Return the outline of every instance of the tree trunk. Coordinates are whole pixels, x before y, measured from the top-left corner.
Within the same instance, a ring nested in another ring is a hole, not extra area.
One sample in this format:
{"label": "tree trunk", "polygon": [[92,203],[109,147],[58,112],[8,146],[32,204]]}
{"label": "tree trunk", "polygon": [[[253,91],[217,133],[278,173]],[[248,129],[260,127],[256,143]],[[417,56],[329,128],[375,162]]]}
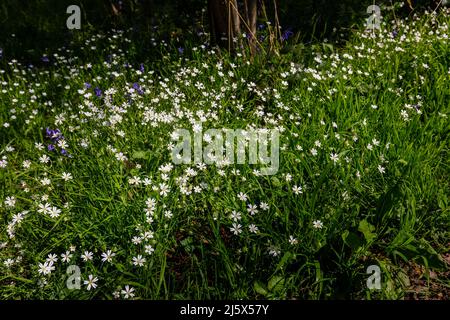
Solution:
{"label": "tree trunk", "polygon": [[257,1],[259,0],[245,0],[244,6],[245,10],[245,16],[246,20],[244,24],[246,28],[246,30],[249,35],[249,41],[250,51],[253,57],[256,53],[256,48],[257,40],[256,36],[257,26]]}
{"label": "tree trunk", "polygon": [[208,8],[210,25],[211,43],[220,47],[233,51],[239,46],[242,45],[241,28],[245,31],[248,36],[248,40],[251,54],[252,56],[256,54],[256,49],[258,41],[256,37],[258,10],[257,11],[258,0],[242,0],[240,8],[237,0],[208,0]]}
{"label": "tree trunk", "polygon": [[232,51],[236,49],[236,42],[233,40],[240,37],[240,22],[237,0],[208,0],[208,7],[210,26],[211,43],[218,46]]}

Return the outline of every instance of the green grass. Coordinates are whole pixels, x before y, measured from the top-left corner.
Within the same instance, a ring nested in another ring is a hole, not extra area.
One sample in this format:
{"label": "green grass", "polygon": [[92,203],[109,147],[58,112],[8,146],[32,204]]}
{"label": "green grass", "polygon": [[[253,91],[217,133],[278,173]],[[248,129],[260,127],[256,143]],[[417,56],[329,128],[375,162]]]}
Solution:
{"label": "green grass", "polygon": [[[5,62],[0,77],[0,133],[2,165],[0,169],[0,263],[0,297],[4,299],[111,299],[128,284],[139,299],[339,299],[401,299],[407,297],[412,279],[405,269],[414,263],[441,273],[449,268],[441,258],[448,253],[449,209],[448,147],[450,92],[449,12],[442,10],[437,14],[384,24],[380,32],[356,31],[343,47],[330,44],[292,45],[283,56],[262,56],[249,64],[244,56],[231,57],[222,52],[187,44],[182,55],[174,45],[156,40],[154,46],[143,34],[141,41],[127,31],[81,38],[49,60],[46,66],[31,69],[17,61]],[[256,165],[231,165],[221,170],[210,164],[201,170],[192,165],[197,175],[185,177],[188,165],[175,165],[165,176],[160,167],[171,162],[170,135],[177,128],[190,129],[192,121],[203,121],[203,128],[278,128],[281,133],[280,167],[276,176],[255,176]],[[46,149],[50,142],[44,128],[61,129],[69,156]],[[82,275],[81,290],[69,290],[66,286],[68,265],[79,265]],[[368,290],[366,268],[376,264],[382,269],[381,290]],[[50,253],[59,256],[52,272],[44,276],[37,271]],[[241,212],[242,233],[233,235],[231,212]],[[39,205],[48,203],[62,211],[56,218],[38,211]],[[187,178],[186,188],[201,187],[201,191],[187,194],[180,191],[180,177]],[[98,278],[98,287],[89,291],[83,283],[90,274]],[[100,255],[110,249],[116,253],[111,262],[102,262]],[[60,258],[72,246],[76,246],[69,264]],[[150,185],[128,183],[134,177],[151,179]],[[146,260],[143,266],[133,266],[132,259],[141,254]],[[146,215],[147,199],[155,199],[154,212]],[[161,183],[171,186],[167,196],[159,194]],[[83,261],[81,256],[86,251],[93,252],[93,261]],[[448,279],[438,277],[439,288],[449,288]],[[247,205],[258,205],[258,212],[251,216],[247,211]],[[137,244],[132,241],[146,232],[153,234]],[[149,53],[147,62],[135,59],[142,51]],[[116,91],[109,102],[105,97],[108,88]],[[137,81],[144,93],[129,90]],[[7,206],[7,196],[16,198],[14,206]],[[70,172],[74,179],[65,182],[61,176]],[[47,164],[39,162],[44,153],[51,159]],[[123,162],[115,157],[120,151],[128,158]],[[293,186],[302,186],[302,193],[294,194]],[[94,87],[102,89],[102,97],[95,96]],[[314,220],[323,222],[323,228],[314,228]],[[256,234],[248,229],[252,223],[259,228]],[[241,192],[249,196],[245,202],[237,197]],[[145,253],[145,245],[152,245],[153,253]],[[330,153],[339,155],[336,163],[331,160]],[[31,160],[30,168],[22,167],[25,160]],[[28,211],[18,223],[16,215]],[[41,183],[45,177],[51,180],[49,186]],[[144,63],[145,72],[138,72],[140,63]],[[35,143],[42,143],[43,150],[36,148]],[[112,53],[111,64],[104,63]],[[262,201],[270,207],[263,211]]]}

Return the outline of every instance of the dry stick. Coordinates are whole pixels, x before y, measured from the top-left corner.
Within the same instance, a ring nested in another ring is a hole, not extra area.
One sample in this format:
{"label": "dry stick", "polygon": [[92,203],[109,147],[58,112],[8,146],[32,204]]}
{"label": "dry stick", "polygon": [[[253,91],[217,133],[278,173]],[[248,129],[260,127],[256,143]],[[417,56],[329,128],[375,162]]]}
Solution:
{"label": "dry stick", "polygon": [[277,6],[277,0],[273,0],[274,10],[274,17],[275,21],[276,29],[278,33],[279,38],[280,40],[282,36],[281,32],[281,28],[279,22]]}
{"label": "dry stick", "polygon": [[[273,51],[272,50],[274,45],[274,37],[271,25],[268,25],[269,37],[269,50],[268,54]],[[269,21],[267,14],[267,13],[264,2],[262,2],[262,8],[264,16],[264,18],[267,20],[265,21]]]}

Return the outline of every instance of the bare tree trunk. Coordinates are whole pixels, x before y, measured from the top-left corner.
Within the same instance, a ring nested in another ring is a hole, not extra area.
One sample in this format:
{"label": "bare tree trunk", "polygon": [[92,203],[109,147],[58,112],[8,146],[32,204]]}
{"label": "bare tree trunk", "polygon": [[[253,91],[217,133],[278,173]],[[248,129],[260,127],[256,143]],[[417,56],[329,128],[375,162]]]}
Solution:
{"label": "bare tree trunk", "polygon": [[225,0],[208,0],[208,10],[209,14],[210,30],[211,42],[213,45],[217,45],[223,48],[227,48],[228,30],[227,7]]}
{"label": "bare tree trunk", "polygon": [[248,9],[247,24],[248,31],[250,34],[249,43],[252,56],[256,55],[256,47],[257,41],[256,37],[257,25],[257,1],[259,0],[245,0],[247,11]]}
{"label": "bare tree trunk", "polygon": [[[251,54],[255,56],[257,41],[256,37],[257,19],[257,6],[258,0],[243,0],[243,13],[239,11],[238,0],[208,0],[208,8],[210,21],[211,43],[227,49],[233,51],[242,44],[241,33],[241,28],[243,28],[249,36],[249,42]],[[238,41],[234,41],[237,37]]]}
{"label": "bare tree trunk", "polygon": [[[240,22],[240,15],[238,7],[237,0],[228,0],[229,9],[228,14],[232,28],[231,32],[229,33],[228,44],[228,48],[230,51],[234,49],[235,49],[236,45],[238,45],[242,44],[242,41],[240,41],[241,37]],[[235,38],[239,39],[238,42],[234,42]]]}

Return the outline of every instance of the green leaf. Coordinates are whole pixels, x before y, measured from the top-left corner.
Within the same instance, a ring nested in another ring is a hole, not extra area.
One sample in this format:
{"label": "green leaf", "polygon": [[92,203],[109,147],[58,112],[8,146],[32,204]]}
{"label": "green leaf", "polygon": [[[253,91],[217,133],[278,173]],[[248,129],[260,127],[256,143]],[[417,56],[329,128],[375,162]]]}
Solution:
{"label": "green leaf", "polygon": [[406,231],[402,229],[397,234],[397,235],[388,246],[388,251],[393,251],[398,248],[400,248],[410,243],[415,240],[413,235]]}
{"label": "green leaf", "polygon": [[262,296],[267,296],[268,292],[264,285],[261,282],[257,281],[255,282],[254,283],[254,290],[259,294],[264,295]]}
{"label": "green leaf", "polygon": [[361,220],[359,224],[358,229],[364,236],[367,242],[369,242],[373,240],[376,236],[376,233],[373,233],[374,229],[375,231],[375,227],[365,220]]}
{"label": "green leaf", "polygon": [[274,176],[271,178],[272,182],[273,185],[279,187],[277,186],[281,186],[281,183],[279,179]]}
{"label": "green leaf", "polygon": [[132,159],[146,159],[148,156],[148,152],[146,151],[140,150],[142,151],[137,151],[133,152],[133,154],[131,156]]}
{"label": "green leaf", "polygon": [[277,266],[277,270],[283,268],[284,265],[291,259],[292,255],[292,253],[288,252],[286,252],[283,256],[281,260],[280,261]]}
{"label": "green leaf", "polygon": [[284,278],[280,276],[274,276],[269,280],[268,285],[269,292],[270,291],[277,292],[282,290],[284,286]]}

